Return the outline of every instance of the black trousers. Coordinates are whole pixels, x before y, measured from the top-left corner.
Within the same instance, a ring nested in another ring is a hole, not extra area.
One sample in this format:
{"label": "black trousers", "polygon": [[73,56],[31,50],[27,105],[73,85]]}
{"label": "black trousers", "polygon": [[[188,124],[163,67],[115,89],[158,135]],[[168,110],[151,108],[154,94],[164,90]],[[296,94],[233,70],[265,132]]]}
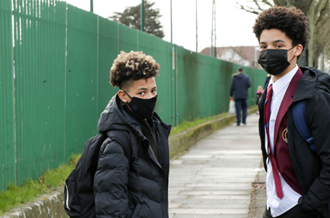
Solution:
{"label": "black trousers", "polygon": [[[299,207],[300,206],[296,206],[291,209],[283,214],[275,218],[318,218],[318,215],[309,214],[302,211],[301,210]],[[269,210],[266,209],[262,218],[273,218],[273,217],[270,212],[270,208]]]}
{"label": "black trousers", "polygon": [[[242,116],[242,123],[245,124],[246,124],[247,112],[247,100],[245,99],[235,99],[236,115],[237,120],[237,124],[240,124],[241,122],[241,114]],[[242,111],[242,115],[241,113]]]}

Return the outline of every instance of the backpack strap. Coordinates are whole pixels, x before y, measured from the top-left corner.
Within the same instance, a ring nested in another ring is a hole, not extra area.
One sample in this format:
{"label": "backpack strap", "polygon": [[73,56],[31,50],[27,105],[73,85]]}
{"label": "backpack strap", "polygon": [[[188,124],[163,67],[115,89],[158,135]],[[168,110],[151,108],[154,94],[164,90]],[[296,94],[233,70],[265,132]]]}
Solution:
{"label": "backpack strap", "polygon": [[107,134],[109,141],[113,140],[119,143],[119,144],[122,148],[124,152],[124,153],[128,159],[129,160],[129,164],[131,164],[131,144],[130,137],[128,132],[123,130],[112,130],[108,132],[107,133]]}
{"label": "backpack strap", "polygon": [[305,108],[306,102],[305,100],[297,102],[293,106],[292,111],[294,123],[299,133],[304,140],[308,143],[311,150],[315,153],[316,153],[316,149],[314,143],[314,139],[308,126],[306,119]]}

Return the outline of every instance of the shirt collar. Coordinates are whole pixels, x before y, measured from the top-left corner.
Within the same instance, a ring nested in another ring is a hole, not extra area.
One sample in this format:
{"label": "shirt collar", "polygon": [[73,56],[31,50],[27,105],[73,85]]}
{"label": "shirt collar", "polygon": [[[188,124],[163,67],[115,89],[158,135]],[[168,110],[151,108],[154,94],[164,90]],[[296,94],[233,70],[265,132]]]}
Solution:
{"label": "shirt collar", "polygon": [[273,93],[274,95],[280,91],[281,90],[288,86],[294,76],[298,70],[298,65],[296,65],[291,71],[279,79],[275,82],[274,81],[272,76],[271,78],[268,87],[271,85],[273,85]]}

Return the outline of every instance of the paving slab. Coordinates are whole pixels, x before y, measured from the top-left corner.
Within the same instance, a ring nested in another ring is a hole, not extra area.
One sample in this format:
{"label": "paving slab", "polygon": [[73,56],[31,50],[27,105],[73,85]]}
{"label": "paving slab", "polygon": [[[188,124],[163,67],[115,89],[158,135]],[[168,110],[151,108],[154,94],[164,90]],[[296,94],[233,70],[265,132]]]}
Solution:
{"label": "paving slab", "polygon": [[174,157],[171,161],[169,185],[169,210],[171,218],[212,218],[216,217],[221,218],[248,218],[252,191],[254,190],[252,185],[256,178],[263,170],[260,165],[261,158],[260,143],[258,133],[258,116],[254,114],[247,117],[247,126],[237,126],[233,124],[223,129],[216,131],[211,135],[199,141],[187,151],[184,155]]}

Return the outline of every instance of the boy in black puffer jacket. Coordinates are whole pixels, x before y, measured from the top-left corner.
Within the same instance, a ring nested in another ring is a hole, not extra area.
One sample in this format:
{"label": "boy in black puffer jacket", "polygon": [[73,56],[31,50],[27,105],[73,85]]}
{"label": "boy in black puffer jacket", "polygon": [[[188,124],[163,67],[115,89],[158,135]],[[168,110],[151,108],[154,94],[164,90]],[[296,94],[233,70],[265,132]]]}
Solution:
{"label": "boy in black puffer jacket", "polygon": [[125,153],[121,145],[116,141],[110,141],[110,143],[101,147],[101,152],[97,170],[94,179],[95,207],[97,217],[112,217],[129,218],[133,217],[156,218],[168,218],[168,187],[169,165],[169,154],[168,139],[171,127],[162,122],[160,118],[154,111],[157,98],[157,88],[155,78],[158,74],[160,67],[151,56],[147,56],[141,52],[135,52],[131,51],[130,53],[121,52],[115,60],[110,72],[110,82],[114,87],[118,86],[120,90],[110,101],[100,117],[98,125],[99,132],[103,133],[113,130],[125,131],[130,143],[129,147],[130,151],[128,157]]}

